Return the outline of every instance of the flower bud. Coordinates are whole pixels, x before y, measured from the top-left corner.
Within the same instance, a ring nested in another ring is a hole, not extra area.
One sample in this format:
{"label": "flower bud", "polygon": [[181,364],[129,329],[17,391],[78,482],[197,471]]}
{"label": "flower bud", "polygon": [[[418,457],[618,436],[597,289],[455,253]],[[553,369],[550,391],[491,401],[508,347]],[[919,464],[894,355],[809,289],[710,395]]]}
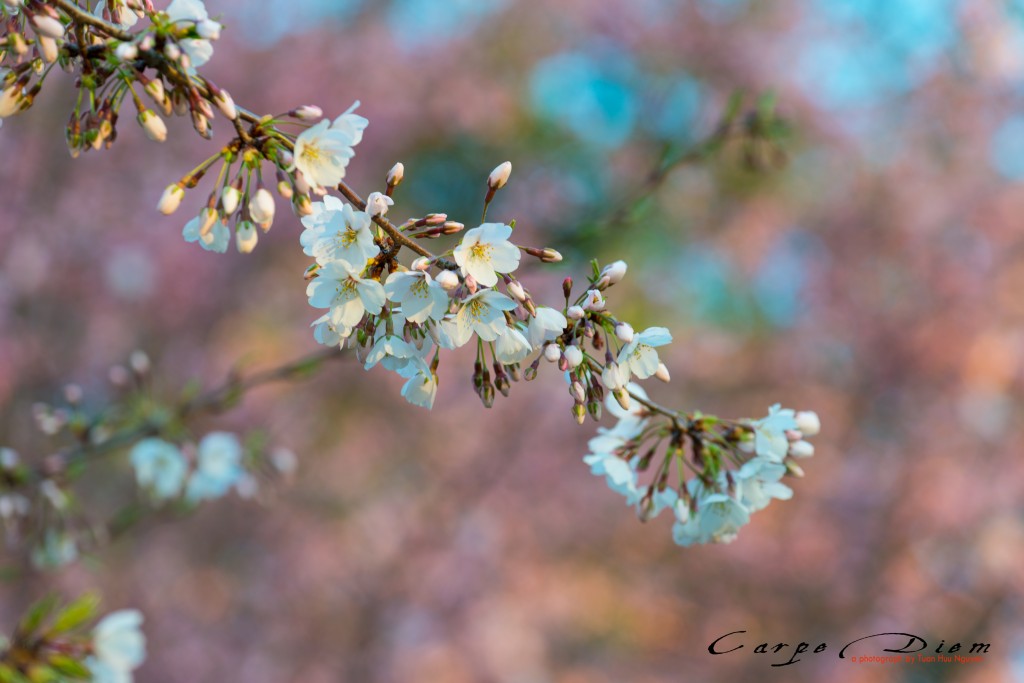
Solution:
{"label": "flower bud", "polygon": [[386,183],[389,188],[394,188],[401,184],[401,183],[404,178],[404,163],[398,162],[389,170],[386,179]]}
{"label": "flower bud", "polygon": [[410,267],[412,270],[424,272],[429,270],[431,266],[431,259],[427,257],[417,257],[412,263]]}
{"label": "flower bud", "polygon": [[258,242],[259,234],[254,225],[251,221],[241,221],[236,228],[236,245],[239,252],[245,254],[251,253],[255,248]]}
{"label": "flower bud", "polygon": [[602,407],[600,402],[595,400],[596,401],[590,401],[587,405],[587,411],[591,418],[595,421],[600,421],[602,414]]}
{"label": "flower bud", "polygon": [[570,386],[569,391],[571,395],[577,403],[586,403],[586,392],[583,384],[578,381],[574,381]]}
{"label": "flower bud", "polygon": [[447,221],[443,224],[441,232],[445,235],[452,235],[462,231],[465,227],[464,223],[453,221]]}
{"label": "flower bud", "polygon": [[487,181],[489,189],[498,190],[505,186],[510,176],[512,169],[511,161],[506,161],[496,167],[490,174]]}
{"label": "flower bud", "polygon": [[232,185],[226,185],[221,192],[221,206],[225,215],[230,216],[236,211],[240,203],[242,195],[240,190]]}
{"label": "flower bud", "polygon": [[541,262],[552,263],[562,262],[563,256],[557,250],[550,248],[544,248],[540,256]]}
{"label": "flower bud", "polygon": [[20,458],[17,452],[12,449],[7,447],[0,448],[0,468],[7,470],[13,470],[19,463]]}
{"label": "flower bud", "polygon": [[[306,195],[298,195],[293,198],[293,207],[297,216],[301,218],[313,214],[313,206],[310,198]],[[269,223],[265,229],[269,229]]]}
{"label": "flower bud", "polygon": [[394,204],[394,200],[390,197],[379,192],[371,192],[367,198],[366,203],[366,211],[371,217],[376,216],[384,216],[388,212],[388,208]]}
{"label": "flower bud", "polygon": [[118,60],[123,62],[134,61],[138,56],[138,48],[133,42],[122,42],[115,49],[115,55]]}
{"label": "flower bud", "polygon": [[795,462],[791,460],[787,459],[784,463],[787,469],[788,474],[797,478],[803,478],[805,474],[804,470]]}
{"label": "flower bud", "polygon": [[42,36],[46,36],[52,39],[63,39],[65,28],[62,22],[55,18],[45,14],[37,14],[32,17],[31,22],[38,35]]}
{"label": "flower bud", "polygon": [[54,39],[44,35],[38,37],[39,48],[43,58],[46,63],[51,64],[57,60],[58,56],[58,47],[56,42]]}
{"label": "flower bud", "polygon": [[518,301],[521,302],[525,301],[527,297],[524,289],[518,281],[514,280],[508,282],[506,286],[507,292]]}
{"label": "flower bud", "polygon": [[674,504],[673,509],[677,522],[681,524],[686,524],[690,516],[690,512],[688,504],[682,498],[678,498]]}
{"label": "flower bud", "polygon": [[129,364],[134,372],[141,376],[147,374],[151,368],[151,362],[148,356],[144,351],[137,349],[130,354],[129,359]]}
{"label": "flower bud", "polygon": [[435,279],[441,285],[444,290],[449,291],[456,289],[459,285],[459,277],[454,271],[448,270],[444,270],[437,275]]}
{"label": "flower bud", "polygon": [[199,233],[202,237],[208,235],[219,218],[217,212],[213,209],[208,207],[201,210],[199,215],[200,221]]}
{"label": "flower bud", "polygon": [[625,388],[619,388],[614,390],[613,391],[613,395],[620,407],[624,410],[629,411],[631,403],[631,398],[628,392]]}
{"label": "flower bud", "polygon": [[597,312],[605,310],[606,306],[606,302],[602,293],[596,289],[588,290],[584,305],[584,309]]}
{"label": "flower bud", "polygon": [[225,117],[229,120],[234,121],[238,116],[237,108],[231,95],[225,90],[220,90],[214,97],[214,102]]}
{"label": "flower bud", "polygon": [[307,194],[310,192],[311,188],[309,184],[306,180],[303,173],[298,170],[294,170],[294,176],[295,190],[300,194]]}
{"label": "flower bud", "polygon": [[563,355],[570,369],[578,367],[583,361],[583,352],[578,346],[570,345],[564,350]]}
{"label": "flower bud", "polygon": [[659,363],[657,370],[655,372],[655,377],[662,381],[666,383],[670,383],[670,375],[669,371],[667,367],[664,363]]}
{"label": "flower bud", "polygon": [[795,458],[807,458],[813,456],[815,451],[813,444],[807,441],[802,440],[790,444],[788,452],[789,455]]}
{"label": "flower bud", "polygon": [[248,205],[249,211],[254,221],[261,224],[273,222],[276,208],[273,197],[269,191],[262,187],[260,187],[253,196]]}
{"label": "flower bud", "polygon": [[209,19],[205,19],[197,23],[196,28],[198,35],[205,40],[215,40],[219,39],[222,27],[220,23]]}
{"label": "flower bud", "polygon": [[585,315],[585,311],[582,307],[577,305],[573,305],[568,308],[566,314],[569,319],[574,320],[578,320],[582,319]]}
{"label": "flower bud", "polygon": [[138,115],[138,120],[148,138],[154,141],[161,142],[165,141],[167,137],[167,129],[163,119],[151,110],[144,110]]}
{"label": "flower bud", "polygon": [[15,33],[8,34],[8,41],[7,45],[15,54],[20,56],[26,54],[29,48],[26,39],[19,33]]}
{"label": "flower bud", "polygon": [[164,215],[171,215],[178,209],[185,193],[184,187],[180,184],[176,183],[168,186],[164,191],[157,205],[157,210]]}
{"label": "flower bud", "polygon": [[294,197],[294,192],[291,184],[282,171],[278,170],[278,182],[276,188],[279,195],[286,200],[290,200]]}
{"label": "flower bud", "polygon": [[166,94],[164,85],[161,78],[154,78],[145,83],[144,88],[145,92],[157,103],[162,104],[164,102]]}
{"label": "flower bud", "polygon": [[583,404],[574,403],[572,409],[572,413],[578,424],[581,425],[585,423],[586,417],[586,410]]}
{"label": "flower bud", "polygon": [[23,90],[23,81],[17,81],[5,89],[0,94],[0,118],[9,116],[22,109],[24,103]]}
{"label": "flower bud", "polygon": [[164,48],[164,56],[171,61],[178,61],[182,55],[180,47],[176,43],[168,42]]}
{"label": "flower bud", "polygon": [[820,433],[821,425],[820,419],[816,412],[810,411],[801,411],[796,413],[795,418],[797,425],[797,429],[805,436],[814,436]]}
{"label": "flower bud", "polygon": [[558,345],[553,343],[550,343],[544,346],[543,355],[546,360],[550,362],[557,362],[561,356],[561,351]]}
{"label": "flower bud", "polygon": [[622,280],[627,270],[627,265],[625,261],[619,260],[607,265],[602,269],[601,274],[602,278],[607,278],[607,282],[610,286],[616,284]]}
{"label": "flower bud", "polygon": [[614,331],[617,338],[621,341],[627,344],[632,341],[635,333],[631,325],[625,322],[621,322],[615,326]]}
{"label": "flower bud", "polygon": [[323,110],[319,106],[311,105],[303,105],[291,111],[290,115],[295,118],[302,120],[315,120],[323,118]]}

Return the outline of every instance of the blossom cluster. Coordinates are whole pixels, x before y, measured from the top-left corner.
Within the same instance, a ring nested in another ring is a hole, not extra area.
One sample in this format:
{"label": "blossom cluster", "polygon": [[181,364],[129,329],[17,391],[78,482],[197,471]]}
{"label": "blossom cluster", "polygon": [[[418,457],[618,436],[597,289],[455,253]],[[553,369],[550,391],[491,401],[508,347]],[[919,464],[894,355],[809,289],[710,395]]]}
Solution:
{"label": "blossom cluster", "polygon": [[[0,57],[0,119],[28,108],[55,64],[75,73],[79,97],[66,132],[72,154],[113,145],[122,104],[133,101],[138,122],[149,139],[163,142],[168,134],[162,116],[189,116],[196,132],[208,140],[216,113],[232,124],[234,135],[228,143],[164,190],[156,208],[165,215],[177,212],[187,192],[217,168],[212,191],[183,229],[183,238],[209,251],[226,252],[233,238],[239,252],[250,253],[275,220],[278,194],[304,225],[299,244],[313,262],[305,273],[307,301],[322,314],[312,323],[314,340],[329,347],[352,347],[368,370],[380,365],[406,379],[401,393],[410,403],[429,408],[436,402],[442,353],[472,344],[476,350],[471,382],[484,405],[491,408],[498,393],[508,396],[514,381],[534,379],[545,361],[566,378],[572,417],[580,424],[611,412],[619,421],[593,438],[585,462],[647,520],[670,507],[676,516],[675,539],[681,544],[730,541],[755,511],[792,493],[780,479],[803,473],[796,460],[814,453],[806,438],[818,431],[815,414],[774,408],[763,420],[729,420],[671,410],[653,402],[638,382],[654,377],[668,383],[670,374],[658,351],[673,340],[668,329],[654,325],[638,331],[615,313],[612,288],[626,277],[627,263],[596,264],[581,288],[565,277],[560,301],[541,303],[518,276],[524,255],[545,264],[562,260],[556,250],[522,245],[515,240],[515,221],[487,220],[488,205],[511,178],[511,163],[499,164],[487,177],[481,217],[472,228],[439,212],[394,223],[389,217],[406,170],[400,162],[387,173],[385,189],[362,198],[344,182],[348,167],[369,123],[353,106],[336,118],[326,118],[320,106],[301,105],[276,116],[260,116],[236,105],[229,93],[199,74],[223,28],[200,0],[174,0],[161,12],[148,0],[105,0],[92,13],[70,0],[3,0],[7,50]],[[137,481],[158,503],[180,499],[192,503],[221,496],[233,489],[250,496],[260,488],[244,464],[246,450],[235,435],[213,431],[191,447],[185,426],[156,424],[138,435],[130,455]],[[69,533],[58,525],[42,534],[40,562],[52,563],[73,559],[77,551]],[[38,487],[55,511],[69,508],[54,477]],[[459,241],[434,254],[420,244],[457,236]],[[0,516],[19,514],[20,501],[5,505],[0,497]],[[639,485],[640,474],[652,472],[650,484]],[[61,422],[55,414],[42,416],[41,421]],[[86,429],[84,444],[97,435]]]}
{"label": "blossom cluster", "polygon": [[190,468],[189,460],[178,447],[162,439],[153,437],[137,442],[131,450],[130,457],[139,485],[149,491],[157,501],[170,500],[183,494],[186,500],[193,503],[222,496],[233,488],[244,497],[251,497],[258,489],[258,483],[254,476],[246,472],[243,466],[243,448],[236,435],[226,432],[213,432],[203,437],[197,446],[194,466]]}
{"label": "blossom cluster", "polygon": [[135,670],[146,660],[146,638],[141,629],[143,616],[138,610],[128,609],[112,612],[103,617],[87,632],[83,629],[95,616],[100,601],[93,595],[87,594],[63,607],[55,596],[49,596],[31,606],[10,638],[0,637],[0,681],[50,681],[89,680],[95,683],[132,683]]}
{"label": "blossom cluster", "polygon": [[[684,426],[677,423],[667,426],[652,425],[652,413],[641,403],[625,409],[609,399],[608,410],[619,419],[614,428],[599,428],[599,434],[588,442],[590,453],[583,458],[593,474],[605,477],[609,488],[622,495],[644,521],[658,516],[663,510],[671,509],[676,517],[672,536],[678,545],[689,546],[698,543],[728,543],[735,539],[741,527],[749,522],[751,513],[764,509],[773,499],[788,500],[793,491],[780,480],[788,474],[802,476],[802,470],[796,461],[813,455],[815,449],[806,439],[820,432],[820,420],[813,411],[797,412],[774,405],[766,418],[726,424],[725,432],[717,429],[721,421],[706,418]],[[664,439],[669,440],[660,465],[651,468]],[[640,474],[654,469],[654,477],[649,485],[639,485]],[[678,486],[669,485],[672,465],[676,467]],[[639,386],[631,385],[630,390],[646,399],[646,395]],[[684,470],[688,466],[699,473],[689,479]],[[684,444],[685,439],[690,439],[690,462]]]}

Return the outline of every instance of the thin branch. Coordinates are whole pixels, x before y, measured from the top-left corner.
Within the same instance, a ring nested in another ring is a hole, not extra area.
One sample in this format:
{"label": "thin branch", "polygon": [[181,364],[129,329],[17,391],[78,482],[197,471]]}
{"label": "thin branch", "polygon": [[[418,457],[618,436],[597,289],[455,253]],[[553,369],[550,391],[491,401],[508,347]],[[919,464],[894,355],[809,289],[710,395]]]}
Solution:
{"label": "thin branch", "polygon": [[114,24],[106,21],[87,11],[78,6],[69,0],[50,0],[54,5],[58,7],[71,17],[74,21],[92,26],[99,29],[113,37],[126,42],[133,40],[133,35]]}
{"label": "thin branch", "polygon": [[[217,412],[228,407],[248,391],[270,383],[297,379],[309,373],[312,368],[327,360],[341,358],[344,354],[340,348],[333,347],[326,349],[321,349],[277,366],[242,377],[237,375],[231,376],[220,385],[181,404],[174,410],[174,416],[180,419],[194,414],[206,412]],[[159,433],[159,426],[148,422],[115,433],[99,443],[83,443],[55,455],[45,461],[38,475],[42,477],[55,472],[60,472],[88,458],[112,452],[129,445],[142,438]]]}

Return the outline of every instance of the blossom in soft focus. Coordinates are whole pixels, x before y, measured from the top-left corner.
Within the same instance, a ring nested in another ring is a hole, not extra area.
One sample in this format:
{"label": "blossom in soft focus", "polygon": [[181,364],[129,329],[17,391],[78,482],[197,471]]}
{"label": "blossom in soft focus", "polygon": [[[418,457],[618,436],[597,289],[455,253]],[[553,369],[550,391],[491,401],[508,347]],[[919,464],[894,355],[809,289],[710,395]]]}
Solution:
{"label": "blossom in soft focus", "polygon": [[[673,538],[678,545],[689,546],[695,543],[729,543],[735,540],[741,527],[748,523],[750,519],[749,511],[737,500],[725,493],[713,492],[697,497],[698,511],[691,515],[685,523],[676,522],[673,527]],[[692,479],[689,483],[693,489],[701,488],[698,480]]]}
{"label": "blossom in soft focus", "polygon": [[94,11],[97,15],[102,16],[108,5],[112,20],[123,28],[127,29],[133,27],[138,21],[139,17],[136,12],[127,6],[124,0],[110,0],[109,4],[106,0],[101,0],[97,5]]}
{"label": "blossom in soft focus", "polygon": [[756,454],[773,462],[782,462],[789,449],[789,442],[785,431],[798,428],[794,416],[794,411],[790,409],[782,409],[780,405],[776,404],[769,409],[769,415],[752,423],[754,430],[754,446]]}
{"label": "blossom in soft focus", "polygon": [[131,671],[140,666],[146,657],[146,639],[140,628],[143,620],[142,614],[137,610],[121,610],[108,615],[101,620],[93,630],[93,656],[86,660],[86,665],[93,672],[94,680],[132,681]]}
{"label": "blossom in soft focus", "polygon": [[237,437],[233,434],[225,432],[213,432],[203,437],[198,446],[196,467],[189,480],[186,491],[186,498],[192,502],[224,496],[238,482],[244,473],[241,465],[242,447]]}
{"label": "blossom in soft focus", "polygon": [[[204,3],[200,0],[174,0],[165,11],[169,20],[180,28],[190,24],[194,25],[199,35],[213,36],[219,32],[220,25],[211,20]],[[190,64],[193,68],[201,66],[210,60],[214,51],[211,40],[201,37],[199,38],[184,38],[179,41],[182,49],[188,56]],[[217,31],[211,30],[213,24],[217,24]],[[200,26],[204,27],[203,32],[198,31]]]}
{"label": "blossom in soft focus", "polygon": [[188,464],[178,448],[172,444],[158,438],[148,438],[140,441],[131,449],[130,458],[139,485],[150,490],[157,499],[163,500],[175,497],[181,492],[188,470]]}
{"label": "blossom in soft focus", "polygon": [[617,361],[627,377],[631,374],[641,379],[648,378],[657,372],[660,361],[655,348],[669,343],[673,340],[670,333],[665,327],[650,327],[639,333],[633,335],[632,340],[620,350]]}
{"label": "blossom in soft focus", "polygon": [[453,252],[453,258],[460,267],[464,275],[472,276],[481,286],[492,287],[497,283],[499,273],[511,273],[518,267],[521,255],[519,249],[508,241],[513,229],[509,226],[499,223],[486,223],[466,232],[460,244]]}
{"label": "blossom in soft focus", "polygon": [[220,221],[215,221],[210,229],[205,234],[201,231],[204,221],[204,217],[200,216],[188,221],[183,230],[183,237],[188,242],[198,242],[206,250],[221,253],[226,253],[230,241],[230,231],[227,225]]}
{"label": "blossom in soft focus", "polygon": [[793,494],[793,490],[779,481],[786,473],[785,465],[773,462],[761,457],[755,457],[745,463],[735,474],[740,502],[751,512],[756,512],[766,507],[774,497],[783,501],[790,499]]}

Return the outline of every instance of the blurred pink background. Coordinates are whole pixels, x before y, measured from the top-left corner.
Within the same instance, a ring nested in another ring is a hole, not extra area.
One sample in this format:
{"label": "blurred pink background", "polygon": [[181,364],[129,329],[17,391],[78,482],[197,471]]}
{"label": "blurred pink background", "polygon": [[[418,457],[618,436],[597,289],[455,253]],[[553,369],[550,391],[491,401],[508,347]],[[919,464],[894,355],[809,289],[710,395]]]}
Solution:
{"label": "blurred pink background", "polygon": [[[518,222],[531,243],[557,247],[568,259],[528,274],[552,300],[564,274],[585,277],[590,257],[630,262],[628,279],[611,292],[612,303],[636,328],[666,324],[677,339],[664,355],[674,381],[650,388],[660,403],[730,416],[760,416],[771,403],[819,410],[825,427],[794,498],[759,512],[733,545],[678,549],[666,518],[645,525],[580,462],[595,425],[575,426],[562,379],[549,370],[485,412],[471,389],[471,358],[445,358],[437,404],[430,414],[401,400],[400,379],[341,360],[311,381],[262,389],[229,415],[204,421],[198,429],[262,427],[301,456],[297,480],[262,504],[229,497],[180,520],[160,515],[72,568],[44,575],[20,573],[17,551],[4,558],[12,578],[0,587],[0,616],[5,626],[46,589],[103,591],[106,608],[142,608],[151,650],[140,681],[412,681],[541,683],[710,681],[1024,681],[1022,404],[1024,351],[1024,3],[990,0],[566,1],[211,2],[228,26],[205,73],[255,112],[274,112],[313,102],[335,116],[357,99],[371,123],[350,167],[351,183],[364,194],[379,188],[394,161],[407,165],[393,213],[400,218],[440,210],[470,225],[477,219],[484,176],[506,158],[515,169],[490,216]],[[77,381],[97,407],[109,397],[106,369],[140,347],[154,358],[158,390],[171,394],[192,376],[214,385],[237,360],[262,368],[312,350],[298,222],[284,210],[253,256],[211,254],[181,240],[181,226],[206,195],[195,190],[172,218],[152,210],[163,188],[212,152],[181,119],[170,124],[174,143],[155,145],[127,120],[112,151],[68,159],[61,132],[70,106],[70,78],[58,75],[29,114],[4,121],[0,145],[0,440],[32,458],[54,450],[31,426],[32,402],[57,400],[63,382]],[[681,168],[627,222],[600,223],[639,187],[665,145],[697,140],[711,129],[732,89],[773,90],[796,131],[786,170],[750,173],[731,149],[710,164]],[[983,665],[854,665],[835,656],[846,641],[883,631],[906,631],[937,642],[992,643]],[[830,651],[777,670],[784,656],[749,654],[763,642],[828,642]],[[717,658],[706,651],[715,636],[746,629],[746,650]],[[123,456],[91,495],[130,485],[131,473]]]}

